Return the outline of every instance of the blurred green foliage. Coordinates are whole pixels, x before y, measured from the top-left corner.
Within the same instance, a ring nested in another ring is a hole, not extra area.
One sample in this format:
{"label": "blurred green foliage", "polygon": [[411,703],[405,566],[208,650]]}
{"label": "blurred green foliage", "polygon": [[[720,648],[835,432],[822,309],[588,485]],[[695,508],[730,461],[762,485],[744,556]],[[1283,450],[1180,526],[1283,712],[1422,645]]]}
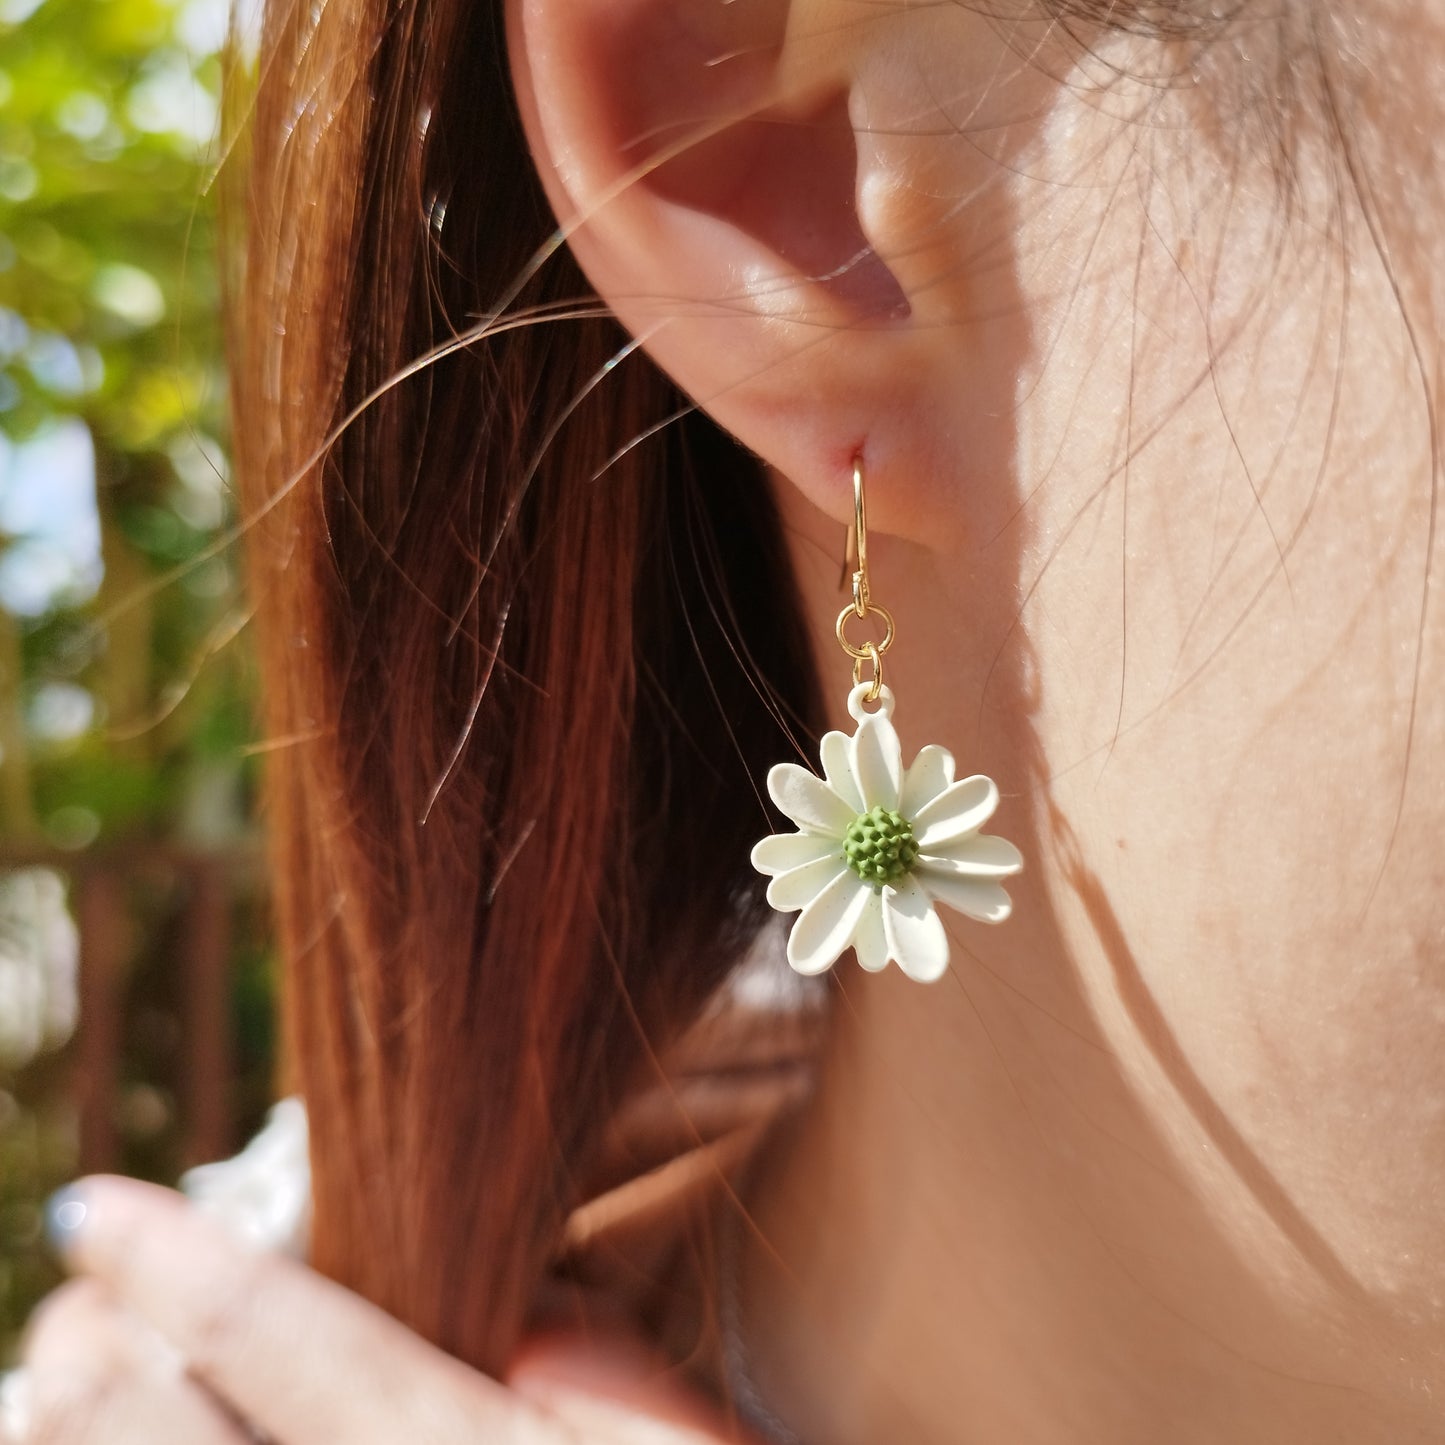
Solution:
{"label": "blurred green foliage", "polygon": [[[0,885],[32,855],[66,880],[81,866],[123,866],[128,907],[116,1114],[121,1168],[170,1179],[181,1162],[187,1041],[180,1026],[185,941],[176,928],[186,882],[161,851],[182,849],[223,862],[229,876],[235,960],[236,1134],[251,1126],[270,1086],[269,960],[255,884],[250,669],[234,553],[223,544],[234,521],[227,482],[226,405],[215,179],[226,0],[0,0],[0,847]],[[0,1056],[0,1347],[52,1278],[37,1251],[39,1201],[78,1167],[74,1040],[55,1027]],[[47,964],[22,919],[8,927],[0,895],[0,1014],[34,1002],[6,995],[5,949],[57,974],[44,986],[64,988],[63,939],[50,938]]]}

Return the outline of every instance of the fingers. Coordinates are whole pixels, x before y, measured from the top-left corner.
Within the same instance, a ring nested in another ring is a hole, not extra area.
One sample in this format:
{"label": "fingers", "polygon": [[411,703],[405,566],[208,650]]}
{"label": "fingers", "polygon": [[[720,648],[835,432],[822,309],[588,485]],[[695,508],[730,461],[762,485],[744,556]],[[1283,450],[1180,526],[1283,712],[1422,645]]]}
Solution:
{"label": "fingers", "polygon": [[681,1388],[670,1371],[646,1352],[576,1340],[547,1342],[518,1358],[515,1389],[503,1386],[435,1349],[386,1314],[290,1259],[249,1249],[171,1192],[115,1178],[89,1179],[54,1213],[67,1265],[97,1281],[121,1306],[150,1322],[186,1361],[189,1371],[268,1435],[289,1445],[388,1445],[414,1440],[433,1445],[474,1445],[481,1440],[521,1445],[721,1445],[746,1439]]}
{"label": "fingers", "polygon": [[528,1445],[577,1445],[544,1412],[432,1347],[372,1305],[289,1259],[248,1248],[169,1191],[117,1178],[88,1179],[57,1213],[70,1212],[63,1252],[67,1266],[103,1283],[121,1303],[151,1323],[187,1361],[190,1371],[268,1434],[295,1445],[423,1440],[440,1444],[493,1438]]}
{"label": "fingers", "polygon": [[33,1414],[31,1382],[28,1370],[19,1366],[8,1369],[0,1378],[0,1441],[5,1445],[21,1445],[29,1434]]}
{"label": "fingers", "polygon": [[91,1281],[75,1281],[55,1293],[40,1307],[27,1332],[25,1351],[26,1420],[20,1440],[25,1445],[204,1445],[241,1445],[247,1438],[186,1374],[181,1359],[150,1327],[121,1310],[103,1286]]}

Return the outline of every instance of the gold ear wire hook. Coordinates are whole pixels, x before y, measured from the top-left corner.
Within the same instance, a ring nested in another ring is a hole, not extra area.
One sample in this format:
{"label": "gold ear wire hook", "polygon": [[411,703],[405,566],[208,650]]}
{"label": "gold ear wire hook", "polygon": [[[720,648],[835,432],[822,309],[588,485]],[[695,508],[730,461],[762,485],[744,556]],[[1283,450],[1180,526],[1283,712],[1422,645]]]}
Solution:
{"label": "gold ear wire hook", "polygon": [[840,588],[851,570],[854,612],[861,618],[866,617],[869,606],[866,512],[862,459],[860,454],[853,459],[854,517],[847,530],[844,561],[840,581]]}
{"label": "gold ear wire hook", "polygon": [[[856,456],[853,463],[854,499],[854,518],[848,530],[841,586],[851,568],[853,601],[840,611],[835,630],[840,645],[853,660],[854,686],[862,684],[862,668],[865,661],[871,664],[873,672],[865,702],[876,702],[883,689],[883,670],[882,655],[891,647],[895,633],[894,620],[888,610],[871,600],[868,572],[867,527],[862,457]],[[885,630],[881,641],[855,644],[847,636],[846,627],[850,617],[866,618],[871,614],[880,620]]]}

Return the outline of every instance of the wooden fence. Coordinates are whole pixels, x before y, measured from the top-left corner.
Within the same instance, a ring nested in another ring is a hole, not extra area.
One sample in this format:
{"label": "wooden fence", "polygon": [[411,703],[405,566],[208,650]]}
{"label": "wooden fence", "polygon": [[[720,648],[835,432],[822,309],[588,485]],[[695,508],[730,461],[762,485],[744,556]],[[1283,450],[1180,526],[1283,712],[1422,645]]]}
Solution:
{"label": "wooden fence", "polygon": [[203,852],[159,844],[98,848],[80,853],[0,843],[0,871],[38,867],[51,869],[70,880],[70,905],[79,933],[77,1033],[69,1050],[74,1061],[72,1091],[79,1119],[79,1164],[82,1174],[113,1169],[119,1161],[118,1105],[128,942],[131,931],[131,886],[145,871],[163,867],[180,879],[180,1021],[185,1038],[177,1099],[183,1132],[182,1154],[187,1164],[222,1158],[233,1150],[231,1097],[233,1064],[230,976],[234,906],[240,892],[255,888],[261,869],[256,851]]}

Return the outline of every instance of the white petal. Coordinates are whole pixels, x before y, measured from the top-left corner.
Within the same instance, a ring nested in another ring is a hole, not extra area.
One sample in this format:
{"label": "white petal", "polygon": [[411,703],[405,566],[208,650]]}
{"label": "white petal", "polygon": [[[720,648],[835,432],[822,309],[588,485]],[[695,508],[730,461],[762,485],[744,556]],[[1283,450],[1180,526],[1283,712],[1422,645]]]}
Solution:
{"label": "white petal", "polygon": [[995,811],[998,801],[998,791],[994,782],[986,776],[975,775],[951,785],[931,801],[911,820],[916,840],[921,851],[935,851],[940,845],[981,827]]}
{"label": "white petal", "polygon": [[825,971],[850,944],[861,917],[873,891],[846,866],[842,873],[813,899],[793,925],[787,947],[788,961],[798,973],[815,974]]}
{"label": "white petal", "polygon": [[835,730],[825,733],[820,743],[820,758],[828,783],[844,802],[853,808],[855,815],[866,811],[853,772],[850,739],[847,734]]}
{"label": "white petal", "polygon": [[856,811],[846,803],[823,781],[796,763],[776,764],[769,772],[767,782],[769,794],[780,809],[803,830],[841,838],[856,817]]}
{"label": "white petal", "polygon": [[860,723],[852,741],[853,769],[865,807],[861,812],[878,805],[890,810],[898,808],[902,779],[901,749],[896,731],[884,715],[866,715]]}
{"label": "white petal", "polygon": [[934,908],[928,893],[914,874],[905,874],[896,885],[885,886],[883,893],[883,910],[885,930],[890,954],[908,976],[920,982],[932,982],[944,975],[949,959],[949,945],[944,927]]}
{"label": "white petal", "polygon": [[789,871],[774,878],[767,889],[767,902],[779,912],[788,912],[804,908],[843,871],[850,871],[838,845],[833,843],[833,854]]}
{"label": "white petal", "polygon": [[889,953],[883,918],[882,896],[870,888],[867,903],[853,940],[853,945],[860,967],[873,973],[882,970],[887,964]]}
{"label": "white petal", "polygon": [[1023,858],[1016,846],[1001,837],[971,833],[920,855],[919,866],[943,873],[980,877],[1003,877],[1019,873],[1023,867]]}
{"label": "white petal", "polygon": [[916,874],[924,888],[937,900],[980,922],[1001,923],[1010,916],[1012,904],[1008,894],[1001,885],[988,879],[940,873],[930,869],[919,869]]}
{"label": "white petal", "polygon": [[751,865],[761,873],[772,875],[784,873],[839,851],[838,839],[809,833],[770,834],[754,845],[751,854]]}
{"label": "white petal", "polygon": [[902,789],[899,810],[906,819],[913,819],[922,808],[946,789],[954,780],[955,763],[952,755],[948,750],[936,745],[928,745],[921,749],[906,773]]}

